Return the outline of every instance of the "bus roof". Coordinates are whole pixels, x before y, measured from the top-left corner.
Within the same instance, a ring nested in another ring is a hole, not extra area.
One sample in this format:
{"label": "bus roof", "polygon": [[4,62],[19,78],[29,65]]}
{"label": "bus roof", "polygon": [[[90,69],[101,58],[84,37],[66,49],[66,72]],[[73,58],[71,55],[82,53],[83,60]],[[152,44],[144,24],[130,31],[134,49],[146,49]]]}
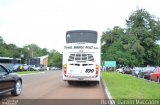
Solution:
{"label": "bus roof", "polygon": [[20,58],[16,58],[4,57],[0,57],[0,59],[15,59],[20,60]]}
{"label": "bus roof", "polygon": [[70,30],[65,33],[79,32],[89,32],[96,33],[97,35],[97,31],[91,30]]}

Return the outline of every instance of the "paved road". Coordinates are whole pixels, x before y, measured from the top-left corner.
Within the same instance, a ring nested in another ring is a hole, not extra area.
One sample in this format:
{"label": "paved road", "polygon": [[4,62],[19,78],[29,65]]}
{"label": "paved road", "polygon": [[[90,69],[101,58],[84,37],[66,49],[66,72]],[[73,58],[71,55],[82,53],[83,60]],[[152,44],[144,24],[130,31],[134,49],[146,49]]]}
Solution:
{"label": "paved road", "polygon": [[[51,105],[58,105],[59,102],[69,103],[73,101],[78,105],[77,103],[79,103],[84,102],[89,104],[86,105],[90,105],[93,104],[94,101],[95,105],[98,103],[96,102],[100,103],[100,99],[105,99],[104,91],[103,91],[101,82],[99,85],[95,85],[83,83],[79,83],[72,85],[68,85],[68,83],[63,81],[62,79],[62,75],[61,71],[49,71],[42,73],[22,76],[23,82],[23,88],[22,93],[21,95],[17,97],[13,97],[8,94],[4,95],[1,97],[0,98],[4,98],[17,99],[23,100],[23,104],[28,105],[34,102],[36,101],[34,100],[41,101],[37,104],[46,104],[42,102],[49,102],[53,103],[53,101],[57,103]],[[92,103],[90,102],[93,101]],[[96,100],[97,99],[99,100]],[[25,101],[27,102],[24,102]]]}

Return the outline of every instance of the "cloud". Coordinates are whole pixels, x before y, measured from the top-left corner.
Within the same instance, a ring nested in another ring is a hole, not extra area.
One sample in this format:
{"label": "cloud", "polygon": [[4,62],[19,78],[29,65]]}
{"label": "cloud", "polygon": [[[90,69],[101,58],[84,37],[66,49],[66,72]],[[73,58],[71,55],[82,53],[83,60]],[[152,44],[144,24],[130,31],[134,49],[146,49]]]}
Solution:
{"label": "cloud", "polygon": [[21,47],[26,44],[34,43],[41,47],[44,47],[50,49],[55,49],[61,51],[63,50],[63,45],[65,42],[65,32],[68,30],[80,29],[84,29],[97,30],[100,34],[108,28],[112,28],[115,26],[125,27],[125,20],[130,16],[131,12],[136,10],[137,6],[141,8],[146,8],[147,11],[156,15],[156,16],[160,16],[158,10],[160,10],[159,4],[159,0],[154,0],[154,2],[151,0],[119,0],[121,1],[113,0],[7,0],[3,0],[3,6],[1,0],[0,3],[0,36],[2,36],[7,43],[13,43]]}

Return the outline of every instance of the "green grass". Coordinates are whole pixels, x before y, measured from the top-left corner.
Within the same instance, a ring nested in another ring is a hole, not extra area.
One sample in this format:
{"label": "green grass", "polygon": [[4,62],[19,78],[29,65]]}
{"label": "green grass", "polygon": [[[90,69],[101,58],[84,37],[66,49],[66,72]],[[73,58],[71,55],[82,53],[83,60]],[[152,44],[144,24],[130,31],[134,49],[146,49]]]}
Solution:
{"label": "green grass", "polygon": [[40,71],[25,71],[21,72],[16,72],[16,74],[21,75],[25,74],[29,74],[38,73]]}
{"label": "green grass", "polygon": [[104,72],[103,71],[102,76],[107,85],[109,92],[110,90],[111,95],[113,98],[114,99],[160,99],[160,84],[155,83],[148,81],[146,81],[142,79],[136,78],[131,76],[118,73],[112,72]]}

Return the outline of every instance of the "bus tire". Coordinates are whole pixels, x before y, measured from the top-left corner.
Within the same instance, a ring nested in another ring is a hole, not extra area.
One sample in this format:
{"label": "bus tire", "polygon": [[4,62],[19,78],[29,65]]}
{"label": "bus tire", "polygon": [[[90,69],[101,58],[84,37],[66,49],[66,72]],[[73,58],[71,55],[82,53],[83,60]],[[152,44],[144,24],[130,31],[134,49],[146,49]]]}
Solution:
{"label": "bus tire", "polygon": [[73,81],[67,81],[69,85],[73,85]]}
{"label": "bus tire", "polygon": [[101,83],[98,81],[95,83],[98,85]]}
{"label": "bus tire", "polygon": [[95,86],[98,85],[99,85],[99,81],[92,81],[94,82],[90,82],[90,84]]}

